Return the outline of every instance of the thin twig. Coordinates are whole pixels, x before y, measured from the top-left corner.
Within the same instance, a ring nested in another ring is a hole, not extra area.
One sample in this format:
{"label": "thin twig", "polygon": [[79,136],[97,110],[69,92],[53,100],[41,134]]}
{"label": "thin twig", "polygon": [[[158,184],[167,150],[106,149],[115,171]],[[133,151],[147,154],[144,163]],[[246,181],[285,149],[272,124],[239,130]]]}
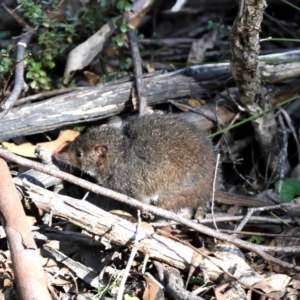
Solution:
{"label": "thin twig", "polygon": [[285,176],[285,167],[288,155],[287,151],[288,143],[288,136],[287,131],[284,124],[283,119],[281,113],[278,117],[278,119],[282,132],[282,141],[281,154],[279,158],[278,164],[278,168],[279,178],[278,188],[277,192],[280,194]]}
{"label": "thin twig", "polygon": [[247,223],[248,222],[250,218],[253,214],[254,213],[258,211],[268,211],[276,209],[280,209],[282,206],[280,203],[279,205],[265,206],[266,207],[256,208],[249,208],[246,215],[243,219],[242,221],[236,229],[235,232],[237,233],[241,231]]}
{"label": "thin twig", "polygon": [[141,226],[141,214],[140,210],[137,211],[138,223],[136,229],[135,239],[133,245],[131,253],[125,269],[119,288],[117,298],[117,300],[122,300],[125,288],[125,284],[127,279],[129,275],[130,269],[133,263],[133,261],[135,257],[138,250],[138,237]]}
{"label": "thin twig", "polygon": [[211,203],[212,217],[214,226],[217,231],[218,231],[218,228],[216,222],[215,223],[214,208],[215,199],[216,183],[217,181],[219,164],[220,154],[218,153],[216,162],[215,169],[214,177],[212,191],[212,199]]}
{"label": "thin twig", "polygon": [[[286,218],[288,217],[278,219],[272,218],[274,217],[262,216],[253,216],[248,220],[255,224],[259,223],[263,223],[265,225],[270,224],[274,224],[278,225],[282,224],[297,225],[296,221],[295,221],[290,217]],[[216,217],[215,220],[217,222],[232,222],[241,220],[245,217],[243,216],[230,215],[228,216],[224,216]],[[193,220],[193,222],[196,222],[200,224],[208,224],[213,223],[213,219],[211,218],[207,218],[205,219],[201,219]],[[164,222],[155,222],[149,224],[155,228],[163,227],[167,224]],[[169,224],[171,225],[175,225],[178,223],[174,222],[170,222]]]}
{"label": "thin twig", "polygon": [[195,247],[188,242],[183,240],[181,240],[174,236],[170,234],[166,234],[163,230],[158,231],[163,235],[172,239],[189,247],[202,256],[210,261],[210,262],[221,270],[230,277],[240,283],[240,284],[248,289],[252,290],[256,292],[261,295],[265,295],[265,294],[249,286],[244,282],[243,282],[232,274],[225,268],[223,267],[221,263],[214,258],[213,258],[208,255],[203,251],[202,250]]}
{"label": "thin twig", "polygon": [[[254,252],[268,262],[277,264],[286,268],[290,268],[295,270],[300,271],[300,267],[293,264],[287,263],[268,254],[262,250],[261,246],[244,241],[233,236],[229,236],[227,235],[204,226],[200,224],[196,224],[190,220],[180,216],[176,213],[159,208],[142,202],[127,196],[100,186],[66,173],[27,159],[15,155],[4,149],[0,149],[0,157],[16,163],[59,178],[87,189],[97,194],[103,195],[125,203],[135,207],[143,211],[176,221],[199,232],[206,234],[214,238],[226,241],[235,245]],[[269,249],[265,248],[263,249],[267,250]]]}
{"label": "thin twig", "polygon": [[2,6],[6,11],[16,22],[17,23],[22,27],[27,29],[28,31],[32,31],[33,29],[29,24],[24,21],[24,19],[19,16],[13,11],[8,8],[5,4],[2,4]]}
{"label": "thin twig", "polygon": [[17,63],[15,71],[14,82],[14,86],[12,91],[10,95],[0,109],[0,111],[3,110],[0,113],[0,120],[5,116],[14,105],[18,98],[24,86],[24,61],[25,49],[30,41],[34,33],[34,31],[28,31],[21,39],[18,43],[17,50],[17,55],[16,59]]}
{"label": "thin twig", "polygon": [[[137,96],[139,105],[139,115],[142,116],[146,114],[147,102],[144,89],[142,77],[142,69],[141,58],[139,52],[136,35],[133,29],[129,27],[128,30],[128,34],[131,52],[133,63],[135,79],[136,91]],[[130,24],[129,16],[127,14],[127,23]]]}
{"label": "thin twig", "polygon": [[286,122],[290,129],[294,138],[296,144],[298,155],[298,163],[300,163],[300,144],[299,139],[297,135],[296,131],[290,116],[286,110],[284,108],[280,107],[279,109],[279,113],[281,113],[285,118]]}
{"label": "thin twig", "polygon": [[27,97],[19,98],[15,104],[17,106],[28,102],[34,100],[44,99],[48,97],[55,96],[71,92],[75,91],[79,91],[85,88],[83,87],[72,87],[68,88],[63,88],[55,90],[42,92],[38,94],[31,95]]}

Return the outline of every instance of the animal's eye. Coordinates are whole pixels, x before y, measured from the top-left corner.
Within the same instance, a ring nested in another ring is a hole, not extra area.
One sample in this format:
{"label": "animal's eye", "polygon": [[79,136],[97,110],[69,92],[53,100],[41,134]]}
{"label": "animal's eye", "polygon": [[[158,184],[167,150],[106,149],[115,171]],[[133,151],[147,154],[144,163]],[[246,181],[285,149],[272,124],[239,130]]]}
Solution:
{"label": "animal's eye", "polygon": [[83,156],[83,152],[81,151],[77,151],[76,154],[77,159],[78,158],[82,158]]}

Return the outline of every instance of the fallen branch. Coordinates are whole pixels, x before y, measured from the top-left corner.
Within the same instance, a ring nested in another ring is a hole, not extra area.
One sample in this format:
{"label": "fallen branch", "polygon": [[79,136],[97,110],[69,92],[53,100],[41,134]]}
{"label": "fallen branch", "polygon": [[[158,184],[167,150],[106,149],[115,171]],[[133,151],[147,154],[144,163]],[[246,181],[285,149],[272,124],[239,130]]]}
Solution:
{"label": "fallen branch", "polygon": [[[131,78],[126,78],[117,81],[86,88],[79,91],[73,92],[42,101],[11,109],[9,113],[0,121],[0,141],[18,136],[27,135],[48,131],[63,126],[85,122],[89,122],[105,118],[118,113],[132,110],[131,97],[131,91],[133,87],[133,82]],[[224,63],[220,64],[199,66],[159,75],[148,74],[143,77],[144,90],[148,105],[153,105],[166,102],[167,100],[187,97],[195,93],[205,96],[208,91],[217,90],[220,86],[225,88],[227,79],[231,77],[229,63]],[[278,55],[270,55],[261,58],[274,58],[274,65],[261,62],[260,72],[264,81],[268,83],[280,81],[299,77],[300,73],[300,63],[278,63],[279,59],[299,60],[300,54],[300,50]],[[209,104],[208,112],[213,105],[220,110],[220,106],[228,106],[228,100],[225,104],[215,103]],[[233,112],[231,119],[236,115]]]}
{"label": "fallen branch", "polygon": [[15,281],[20,299],[51,299],[47,289],[46,278],[42,267],[40,263],[40,257],[35,243],[28,225],[24,210],[20,201],[18,193],[13,182],[8,168],[5,162],[0,158],[0,212],[1,210],[0,218],[6,232],[15,276]]}
{"label": "fallen branch", "polygon": [[[117,200],[133,206],[142,211],[173,220],[197,231],[210,236],[233,244],[237,246],[254,252],[265,260],[271,263],[275,263],[284,267],[300,271],[300,267],[293,264],[289,264],[266,253],[262,250],[261,246],[252,244],[237,238],[233,236],[229,236],[199,224],[196,224],[190,220],[180,216],[173,212],[162,209],[142,202],[119,193],[100,186],[66,173],[59,170],[56,170],[48,166],[19,157],[5,150],[0,149],[0,156],[16,163],[36,170],[67,181],[80,186],[97,194],[100,194]],[[50,211],[51,207],[49,207]]]}

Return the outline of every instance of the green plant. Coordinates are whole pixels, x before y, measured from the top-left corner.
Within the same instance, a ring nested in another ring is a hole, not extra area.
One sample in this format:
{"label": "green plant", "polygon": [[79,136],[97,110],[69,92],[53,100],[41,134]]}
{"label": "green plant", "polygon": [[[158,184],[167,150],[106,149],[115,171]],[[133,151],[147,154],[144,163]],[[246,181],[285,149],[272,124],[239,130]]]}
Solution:
{"label": "green plant", "polygon": [[120,15],[122,16],[114,18],[114,22],[116,23],[117,27],[119,30],[119,34],[118,34],[111,39],[115,46],[119,48],[120,52],[120,62],[119,66],[120,70],[128,70],[132,65],[132,61],[130,57],[123,57],[122,52],[123,54],[122,48],[129,48],[129,46],[126,37],[126,32],[127,34],[129,28],[133,29],[132,25],[127,23],[127,14],[131,9],[131,5],[129,1],[125,0],[122,0],[118,1],[116,6],[120,11]]}
{"label": "green plant", "polygon": [[85,31],[95,32],[99,30],[107,21],[107,17],[106,17],[110,2],[109,0],[80,0],[81,4],[83,5],[79,13],[80,15],[80,20],[78,20],[78,22],[81,26],[85,25],[84,26]]}
{"label": "green plant", "polygon": [[265,243],[266,241],[267,240],[263,237],[259,236],[252,236],[248,238],[247,241],[251,243],[254,243],[260,245]]}
{"label": "green plant", "polygon": [[19,4],[18,8],[19,12],[22,12],[27,22],[33,27],[37,28],[37,43],[31,43],[34,45],[31,49],[31,57],[28,61],[25,78],[30,79],[29,86],[34,89],[48,90],[53,87],[53,83],[48,72],[56,66],[56,60],[59,55],[64,55],[69,47],[70,45],[69,41],[76,36],[75,22],[60,22],[55,19],[50,17],[51,12],[59,11],[59,0],[52,0],[37,2],[37,3],[31,0],[17,0]]}
{"label": "green plant", "polygon": [[59,0],[42,1],[42,4],[37,4],[30,0],[17,0],[24,12],[24,16],[32,26],[38,26],[38,42],[32,50],[33,59],[42,63],[42,67],[51,69],[55,67],[55,60],[57,56],[65,54],[69,46],[69,41],[76,36],[76,32],[75,28],[76,24],[76,20],[69,21],[66,23],[57,21],[55,18],[51,18],[49,12],[54,11],[59,11]]}
{"label": "green plant", "polygon": [[195,277],[191,277],[188,283],[190,284],[194,284],[200,286],[204,285],[205,283],[204,279],[201,277],[197,277],[197,276]]}
{"label": "green plant", "polygon": [[140,299],[134,296],[131,296],[127,294],[124,295],[124,300],[140,300]]}
{"label": "green plant", "polygon": [[9,72],[9,70],[10,72],[15,61],[11,56],[10,54],[12,47],[13,46],[10,46],[5,49],[1,49],[0,54],[0,74]]}
{"label": "green plant", "polygon": [[128,56],[125,60],[121,61],[120,60],[120,65],[119,65],[122,70],[128,70],[132,65],[132,59],[129,57]]}
{"label": "green plant", "polygon": [[111,295],[116,294],[116,290],[119,286],[121,281],[119,278],[115,278],[112,282],[109,282],[109,284],[103,286],[95,290],[96,294],[91,297],[88,298],[88,300],[96,300],[101,299],[102,296],[107,292]]}
{"label": "green plant", "polygon": [[[28,62],[25,72],[25,77],[31,81],[27,82],[32,89],[48,90],[54,87],[60,87],[60,79],[53,80],[52,71],[56,66],[58,59],[66,56],[67,52],[72,48],[74,43],[85,36],[89,36],[98,30],[107,22],[108,18],[106,13],[109,7],[110,1],[106,0],[80,0],[81,7],[78,8],[74,14],[67,17],[61,5],[61,0],[45,0],[41,1],[23,0],[17,0],[18,4],[17,11],[22,13],[26,21],[37,30],[36,39],[36,43],[33,39],[30,50],[31,57]],[[107,80],[119,78],[123,70],[128,70],[132,65],[132,61],[130,57],[125,57],[122,48],[128,48],[126,33],[131,25],[127,24],[126,17],[127,12],[131,10],[131,4],[129,0],[119,0],[115,6],[120,12],[120,16],[109,18],[116,23],[118,30],[118,34],[112,38],[113,45],[120,49],[120,60],[119,69],[114,76],[107,76]],[[0,68],[8,70],[11,65],[7,64],[12,61],[5,61],[0,64]]]}
{"label": "green plant", "polygon": [[208,29],[211,30],[217,30],[218,34],[218,39],[221,39],[225,37],[228,37],[231,31],[231,26],[222,24],[220,23],[216,23],[212,21],[208,21]]}
{"label": "green plant", "polygon": [[120,33],[112,38],[112,40],[115,44],[116,46],[120,47],[124,47],[128,48],[128,44],[125,37],[127,32],[131,25],[127,23],[126,17],[127,13],[131,10],[131,4],[126,0],[119,0],[116,6],[118,10],[119,8],[120,14],[121,15],[114,18],[113,19],[113,20],[117,26],[120,32]]}
{"label": "green plant", "polygon": [[37,62],[31,58],[29,58],[27,66],[26,78],[30,80],[29,85],[32,89],[36,89],[39,88],[43,90],[50,90],[51,88],[50,84],[51,80],[47,75],[47,74],[42,68],[42,64],[41,62]]}
{"label": "green plant", "polygon": [[284,106],[284,105],[293,101],[294,101],[299,98],[299,95],[296,95],[282,102],[271,108],[265,110],[241,121],[229,126],[222,129],[214,133],[209,135],[210,138],[214,137],[220,134],[225,133],[234,128],[241,126],[241,125],[258,118],[265,114],[270,112],[274,110],[278,107]]}
{"label": "green plant", "polygon": [[83,132],[86,128],[86,126],[81,125],[83,126],[77,125],[79,126],[76,126],[72,129],[79,132]]}
{"label": "green plant", "polygon": [[122,76],[122,72],[118,71],[115,72],[107,75],[103,75],[102,77],[103,83],[109,82],[115,80],[120,79]]}
{"label": "green plant", "polygon": [[295,178],[288,178],[282,182],[281,190],[279,191],[278,192],[279,187],[279,183],[278,181],[275,185],[275,190],[282,198],[284,202],[290,202],[296,196],[300,196],[300,180]]}

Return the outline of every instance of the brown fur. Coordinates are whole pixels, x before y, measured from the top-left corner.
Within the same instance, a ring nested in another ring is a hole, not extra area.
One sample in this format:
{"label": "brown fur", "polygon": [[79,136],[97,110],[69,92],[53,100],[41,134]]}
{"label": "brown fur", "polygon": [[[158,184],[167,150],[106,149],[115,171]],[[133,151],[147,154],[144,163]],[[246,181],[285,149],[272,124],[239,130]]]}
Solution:
{"label": "brown fur", "polygon": [[[199,208],[199,213],[203,211],[207,202],[211,199],[216,160],[211,144],[204,133],[185,121],[173,115],[160,115],[155,114],[131,119],[120,129],[109,127],[95,127],[90,129],[75,140],[62,150],[54,154],[55,158],[63,161],[91,175],[98,180],[99,184],[145,202],[167,209],[177,211],[183,208]],[[227,203],[251,206],[263,206],[262,202],[245,197],[241,198],[227,195],[218,189],[217,182],[217,200]]]}

